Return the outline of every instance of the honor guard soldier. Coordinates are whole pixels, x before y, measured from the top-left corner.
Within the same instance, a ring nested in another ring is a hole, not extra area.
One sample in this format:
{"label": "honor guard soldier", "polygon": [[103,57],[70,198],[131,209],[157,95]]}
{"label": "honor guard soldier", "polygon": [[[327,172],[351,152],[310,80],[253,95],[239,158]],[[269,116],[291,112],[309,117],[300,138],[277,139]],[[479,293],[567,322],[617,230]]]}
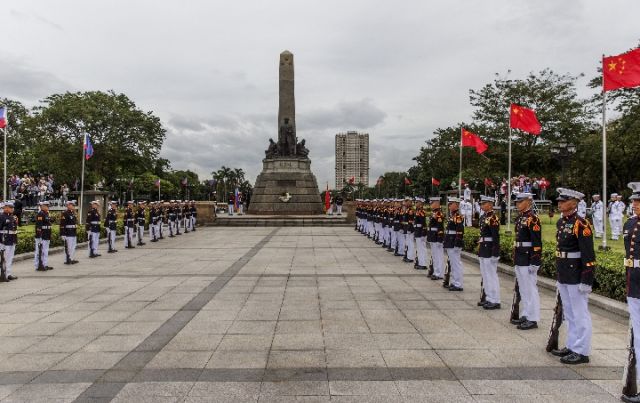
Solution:
{"label": "honor guard soldier", "polygon": [[85,224],[87,235],[87,241],[89,254],[89,258],[93,258],[101,256],[98,252],[99,239],[100,233],[100,221],[101,217],[98,211],[99,201],[93,201],[90,203],[91,207],[87,215]]}
{"label": "honor guard soldier", "polygon": [[7,201],[2,206],[3,212],[0,216],[0,238],[4,264],[0,270],[0,282],[7,282],[18,278],[12,274],[12,268],[15,249],[17,242],[18,217],[14,215],[14,201]]}
{"label": "honor guard soldier", "polygon": [[616,193],[611,195],[612,199],[612,202],[610,206],[610,213],[609,217],[611,226],[612,240],[618,240],[620,235],[622,232],[622,221],[624,216],[625,204],[621,201],[622,197]]}
{"label": "honor guard soldier", "polygon": [[182,224],[183,218],[183,212],[181,203],[183,203],[179,200],[177,200],[174,206],[174,208],[176,215],[176,220],[175,224],[176,230],[175,234],[177,235],[181,235],[180,229]]}
{"label": "honor guard soldier", "polygon": [[566,364],[573,364],[588,363],[591,348],[592,328],[591,316],[588,307],[588,299],[592,289],[595,271],[595,256],[592,230],[588,221],[577,214],[577,204],[585,195],[574,190],[563,188],[558,188],[558,208],[562,215],[556,224],[557,232],[556,236],[557,242],[556,253],[557,285],[563,308],[563,315],[567,322],[567,339],[565,348],[558,350],[553,350],[552,354],[562,357],[560,361]]}
{"label": "honor guard soldier", "polygon": [[415,229],[414,225],[415,217],[415,212],[412,199],[408,201],[409,205],[407,213],[407,223],[406,248],[405,258],[403,260],[407,263],[415,263],[415,258],[416,254],[415,249],[415,240],[414,233]]}
{"label": "honor guard soldier", "polygon": [[135,202],[131,200],[127,202],[127,207],[124,214],[124,226],[125,234],[124,238],[125,244],[125,249],[132,249],[136,247],[133,244],[133,239],[135,236],[135,228],[136,218],[133,209]]}
{"label": "honor guard soldier", "polygon": [[108,253],[114,253],[118,251],[115,248],[115,244],[117,229],[117,201],[111,201],[109,210],[107,212],[104,225],[107,233]]}
{"label": "honor guard soldier", "polygon": [[189,207],[188,201],[184,201],[182,209],[183,209],[184,222],[184,232],[186,233],[190,232],[191,218],[191,211]]}
{"label": "honor guard soldier", "polygon": [[581,199],[578,203],[577,208],[577,213],[580,218],[586,219],[587,211],[587,206],[585,201],[583,200],[585,199]]}
{"label": "honor guard soldier", "polygon": [[464,226],[464,219],[459,211],[459,207],[460,199],[456,197],[448,197],[448,203],[449,215],[445,233],[443,247],[446,251],[451,267],[451,283],[449,287],[449,291],[463,291],[463,268],[461,260],[461,251],[463,246]]}
{"label": "honor guard soldier", "polygon": [[169,205],[167,209],[168,222],[169,228],[169,233],[170,233],[169,237],[175,237],[177,215],[175,209],[175,201],[171,200]]}
{"label": "honor guard soldier", "polygon": [[497,271],[497,267],[500,257],[500,222],[494,212],[494,204],[495,198],[482,195],[480,197],[483,214],[480,223],[480,233],[478,254],[484,290],[486,297],[482,307],[489,310],[500,309],[501,305],[500,300],[500,286]]}
{"label": "honor guard soldier", "polygon": [[191,209],[191,226],[193,231],[196,231],[197,217],[197,211],[196,204],[195,200],[191,200],[190,211]]}
{"label": "honor guard soldier", "polygon": [[158,202],[158,213],[157,211],[158,217],[158,239],[160,240],[164,239],[164,224],[166,221],[166,207],[167,203],[165,202]]}
{"label": "honor guard soldier", "polygon": [[79,262],[75,258],[75,252],[77,241],[77,217],[75,211],[75,206],[76,202],[73,200],[67,201],[67,209],[62,213],[60,221],[60,233],[64,243],[65,255],[66,258],[64,264],[75,264]]}
{"label": "honor guard soldier", "polygon": [[155,202],[149,202],[149,233],[151,242],[158,242],[157,233],[157,229],[158,213]]}
{"label": "honor guard soldier", "polygon": [[400,229],[398,235],[398,251],[397,256],[401,256],[406,259],[406,251],[408,226],[408,222],[409,198],[405,197],[404,201],[401,202],[400,219]]}
{"label": "honor guard soldier", "polygon": [[[627,298],[631,328],[633,332],[633,346],[636,359],[636,374],[640,374],[640,360],[637,359],[640,355],[640,182],[632,182],[627,185],[634,191],[630,198],[634,214],[625,224],[623,230],[623,235],[625,251],[625,258],[624,263],[626,271],[626,282]],[[640,394],[633,395],[623,395],[621,400],[631,403],[640,403]],[[632,382],[637,381],[633,378]]]}
{"label": "honor guard soldier", "polygon": [[389,200],[384,198],[383,202],[382,213],[381,212],[382,218],[382,249],[386,249],[390,246],[389,217]]}
{"label": "honor guard soldier", "polygon": [[540,302],[537,284],[537,275],[541,262],[542,245],[541,232],[541,224],[537,215],[532,211],[533,197],[532,193],[517,193],[516,198],[516,204],[519,214],[515,222],[515,235],[514,260],[516,279],[521,298],[520,317],[510,321],[521,330],[527,330],[537,328],[540,317]]}
{"label": "honor guard soldier", "polygon": [[139,201],[138,208],[136,212],[136,216],[137,230],[138,240],[137,245],[142,246],[146,244],[143,241],[145,226],[146,217],[145,216],[145,201]]}
{"label": "honor guard soldier", "polygon": [[602,238],[604,231],[604,222],[603,217],[604,207],[603,203],[600,199],[600,195],[597,194],[592,196],[593,201],[591,205],[591,214],[593,222],[595,233],[595,238]]}
{"label": "honor guard soldier", "polygon": [[[233,216],[234,211],[235,197],[233,192],[229,192],[228,199],[228,214],[229,216]],[[331,211],[329,215],[332,215]]]}
{"label": "honor guard soldier", "polygon": [[398,237],[400,225],[400,219],[398,210],[399,208],[399,203],[397,199],[392,200],[391,208],[389,213],[390,227],[390,246],[388,249],[389,252],[394,252],[394,255],[397,251],[398,243]]}
{"label": "honor guard soldier", "polygon": [[444,237],[444,216],[441,210],[441,201],[440,197],[430,197],[431,216],[430,217],[427,229],[427,240],[429,243],[431,251],[431,257],[433,268],[432,280],[442,280],[444,275],[444,251],[443,247]]}
{"label": "honor guard soldier", "polygon": [[53,267],[48,266],[48,256],[51,237],[51,232],[52,226],[51,219],[49,215],[49,201],[44,201],[39,203],[40,209],[36,216],[35,249],[35,257],[34,261],[36,270],[41,271],[52,270]]}
{"label": "honor guard soldier", "polygon": [[419,197],[416,200],[416,208],[414,222],[414,236],[416,247],[417,256],[415,265],[415,269],[422,270],[427,269],[426,262],[426,254],[427,250],[426,245],[425,231],[426,227],[426,215],[424,209],[424,199]]}

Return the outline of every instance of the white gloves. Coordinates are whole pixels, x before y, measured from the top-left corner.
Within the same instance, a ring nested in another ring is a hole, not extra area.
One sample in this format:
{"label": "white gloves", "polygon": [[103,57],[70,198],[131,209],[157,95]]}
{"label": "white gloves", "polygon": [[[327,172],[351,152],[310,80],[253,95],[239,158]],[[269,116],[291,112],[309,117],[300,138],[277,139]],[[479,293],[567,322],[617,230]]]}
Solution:
{"label": "white gloves", "polygon": [[578,286],[578,288],[579,292],[583,294],[587,294],[592,292],[592,288],[591,286],[586,284],[580,283]]}
{"label": "white gloves", "polygon": [[66,241],[66,236],[61,236],[61,239],[64,241]]}
{"label": "white gloves", "polygon": [[532,275],[537,273],[540,267],[541,266],[530,265],[528,270],[531,275],[532,273]]}

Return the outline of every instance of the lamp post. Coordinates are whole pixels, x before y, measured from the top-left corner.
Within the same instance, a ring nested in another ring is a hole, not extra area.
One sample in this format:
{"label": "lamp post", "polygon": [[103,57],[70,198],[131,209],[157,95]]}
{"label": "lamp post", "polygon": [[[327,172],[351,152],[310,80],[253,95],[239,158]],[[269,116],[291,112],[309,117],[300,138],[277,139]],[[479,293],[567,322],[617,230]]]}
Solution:
{"label": "lamp post", "polygon": [[576,146],[572,144],[562,141],[551,147],[551,152],[558,160],[561,166],[561,183],[563,187],[565,184],[565,173],[567,164],[571,155],[573,155],[576,151]]}

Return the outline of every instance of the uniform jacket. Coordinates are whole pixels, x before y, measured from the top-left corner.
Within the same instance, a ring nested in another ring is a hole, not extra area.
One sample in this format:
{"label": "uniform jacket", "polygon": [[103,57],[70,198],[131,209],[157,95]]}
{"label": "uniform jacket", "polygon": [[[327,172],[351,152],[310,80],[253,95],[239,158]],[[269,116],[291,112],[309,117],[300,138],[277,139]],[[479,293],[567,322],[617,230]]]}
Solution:
{"label": "uniform jacket", "polygon": [[97,209],[96,208],[92,208],[87,214],[86,221],[86,228],[87,232],[100,232],[100,220],[101,218],[99,213]]}
{"label": "uniform jacket", "polygon": [[591,206],[591,210],[592,216],[595,219],[603,219],[603,205],[602,201],[598,200],[600,201],[593,202]]}
{"label": "uniform jacket", "polygon": [[480,235],[478,256],[483,258],[498,257],[500,256],[500,224],[499,220],[493,211],[484,214],[483,218],[480,222]]}
{"label": "uniform jacket", "polygon": [[105,219],[104,226],[110,230],[116,230],[117,210],[112,208],[110,208],[107,212]]}
{"label": "uniform jacket", "polygon": [[464,219],[458,210],[451,213],[447,222],[446,229],[444,237],[443,247],[447,249],[454,248],[463,248],[464,224]]}
{"label": "uniform jacket", "polygon": [[623,232],[625,251],[626,286],[627,296],[634,298],[640,298],[640,265],[635,261],[640,259],[640,217],[636,216],[632,216],[625,224],[623,228]]}
{"label": "uniform jacket", "polygon": [[1,241],[3,245],[8,246],[15,245],[17,242],[17,238],[18,218],[13,214],[8,214],[2,213],[0,216],[0,235]]}
{"label": "uniform jacket", "polygon": [[61,236],[74,237],[77,235],[77,217],[74,211],[66,210],[61,214],[60,227],[60,232]]}
{"label": "uniform jacket", "polygon": [[48,212],[39,211],[36,216],[36,229],[35,238],[45,240],[51,240],[51,220]]}
{"label": "uniform jacket", "polygon": [[159,216],[158,214],[158,210],[154,207],[153,207],[149,209],[149,219],[150,225],[154,225],[157,224]]}
{"label": "uniform jacket", "polygon": [[[562,216],[556,224],[557,254],[556,262],[558,282],[562,284],[577,284],[581,283],[589,285],[593,285],[595,266],[595,255],[593,243],[593,235],[591,226],[587,220],[579,216],[575,212],[567,217]],[[568,257],[560,256],[565,253],[579,254],[579,257]]]}
{"label": "uniform jacket", "polygon": [[408,222],[407,226],[407,230],[409,233],[413,233],[415,229],[414,227],[415,215],[415,211],[413,207],[412,207],[408,209],[407,214],[407,222]]}
{"label": "uniform jacket", "polygon": [[442,213],[441,209],[435,209],[430,217],[429,222],[427,229],[427,241],[435,243],[443,243],[444,239],[444,216]]}
{"label": "uniform jacket", "polygon": [[415,213],[414,226],[415,230],[414,234],[415,238],[419,238],[423,237],[426,233],[426,216],[425,212],[423,208],[418,208]]}
{"label": "uniform jacket", "polygon": [[135,216],[132,208],[127,208],[125,212],[124,218],[125,226],[129,228],[134,228],[135,222]]}
{"label": "uniform jacket", "polygon": [[145,209],[140,207],[140,208],[137,209],[136,214],[136,221],[138,225],[144,227],[146,219],[145,214]]}
{"label": "uniform jacket", "polygon": [[539,218],[530,209],[526,212],[522,213],[516,218],[515,227],[516,243],[514,246],[514,264],[517,266],[540,266],[541,262],[542,243],[541,234],[541,224]]}
{"label": "uniform jacket", "polygon": [[175,221],[177,217],[176,211],[175,211],[174,207],[169,207],[167,210],[168,217],[170,221]]}

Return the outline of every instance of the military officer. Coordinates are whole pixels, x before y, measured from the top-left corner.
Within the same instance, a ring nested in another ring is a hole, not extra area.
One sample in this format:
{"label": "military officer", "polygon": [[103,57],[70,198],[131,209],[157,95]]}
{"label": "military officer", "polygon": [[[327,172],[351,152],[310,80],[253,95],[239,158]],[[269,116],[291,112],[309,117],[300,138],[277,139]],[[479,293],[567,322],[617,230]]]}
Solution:
{"label": "military officer", "polygon": [[191,200],[190,211],[191,209],[191,227],[193,231],[196,231],[197,215],[197,209],[195,200]]}
{"label": "military officer", "polygon": [[391,247],[389,251],[394,253],[394,255],[399,256],[398,250],[399,250],[400,223],[401,219],[401,203],[398,199],[394,199],[391,215],[392,224],[391,243]]}
{"label": "military officer", "polygon": [[188,201],[184,201],[182,206],[184,219],[184,232],[186,233],[190,232],[191,220],[191,210],[189,206],[189,202]]}
{"label": "military officer", "polygon": [[159,238],[160,240],[164,239],[164,225],[166,222],[166,210],[168,203],[164,202],[159,202],[158,205],[158,213],[159,217],[158,224],[158,230]]}
{"label": "military officer", "polygon": [[400,228],[398,236],[398,251],[397,256],[402,256],[400,257],[406,258],[407,239],[408,228],[408,224],[410,204],[410,197],[405,197],[402,203],[401,211],[400,216]]}
{"label": "military officer", "polygon": [[[632,206],[634,215],[625,223],[623,230],[623,235],[625,251],[625,259],[627,299],[631,325],[634,339],[633,341],[636,359],[636,373],[640,375],[640,360],[637,359],[640,355],[640,182],[632,182],[627,185],[632,189],[633,193],[630,198],[630,202]],[[622,400],[629,403],[640,403],[640,394],[633,395],[623,395]]]}
{"label": "military officer", "polygon": [[514,260],[516,279],[521,297],[520,312],[520,317],[510,321],[521,330],[527,330],[537,328],[540,317],[540,302],[537,284],[537,275],[541,262],[542,243],[541,232],[541,224],[539,218],[532,210],[533,194],[523,192],[516,194],[516,207],[519,213],[515,223],[515,233]]}
{"label": "military officer", "polygon": [[138,206],[135,217],[136,218],[137,230],[138,240],[137,245],[142,246],[146,244],[143,240],[145,227],[146,217],[146,201],[139,201]]}
{"label": "military officer", "polygon": [[415,239],[414,233],[415,229],[414,225],[415,217],[415,209],[414,205],[413,200],[409,200],[408,205],[409,203],[407,214],[407,231],[405,243],[406,243],[406,252],[405,257],[403,260],[407,263],[415,263],[416,254]]}
{"label": "military officer", "polygon": [[588,363],[591,348],[592,328],[591,316],[588,307],[588,297],[592,290],[595,271],[595,256],[591,226],[587,220],[577,215],[577,204],[585,195],[574,190],[563,188],[558,188],[558,208],[562,214],[557,223],[557,242],[556,253],[557,285],[563,307],[563,315],[567,322],[567,334],[566,347],[558,350],[553,350],[552,354],[561,357],[560,362],[567,364]]}
{"label": "military officer", "polygon": [[100,221],[101,217],[98,211],[99,201],[95,200],[90,203],[91,207],[87,214],[85,225],[87,234],[87,241],[89,254],[89,258],[93,258],[101,256],[98,252],[99,239],[100,231]]}
{"label": "military officer", "polygon": [[167,212],[169,231],[170,234],[169,237],[175,237],[177,215],[175,209],[175,200],[171,200],[167,208]]}
{"label": "military officer", "polygon": [[460,202],[459,211],[462,216],[463,216],[464,222],[464,227],[468,227],[472,226],[473,218],[473,205],[471,199],[465,199]]}
{"label": "military officer", "polygon": [[40,271],[53,270],[53,267],[48,266],[48,256],[51,237],[51,233],[52,223],[49,214],[49,201],[44,201],[39,203],[40,209],[36,216],[35,249],[35,257],[34,262],[36,271]]}
{"label": "military officer", "polygon": [[486,298],[482,307],[487,310],[500,309],[501,305],[500,300],[500,286],[497,271],[497,267],[500,257],[500,225],[499,220],[494,212],[494,204],[495,200],[493,197],[481,195],[480,197],[482,213],[480,224],[480,232],[478,256],[479,257],[480,267]]}
{"label": "military officer", "polygon": [[603,217],[604,207],[599,194],[597,194],[592,196],[591,212],[595,233],[595,238],[602,238],[604,231],[604,222]]}
{"label": "military officer", "polygon": [[117,201],[111,201],[109,210],[107,212],[105,219],[104,226],[107,232],[108,253],[114,253],[118,251],[115,248],[115,244],[117,229]]}
{"label": "military officer", "polygon": [[151,242],[158,242],[158,229],[159,213],[155,202],[150,202],[149,215],[149,234]]}
{"label": "military officer", "polygon": [[448,197],[448,205],[449,215],[445,232],[444,237],[443,247],[446,251],[451,267],[451,279],[449,287],[449,291],[463,291],[463,268],[461,260],[461,251],[463,246],[464,226],[464,219],[459,211],[460,199],[457,197]]}
{"label": "military officer", "polygon": [[429,221],[427,235],[427,240],[430,246],[432,262],[434,269],[430,279],[435,280],[442,280],[444,275],[444,269],[445,265],[444,260],[444,251],[443,247],[444,237],[444,216],[441,210],[441,201],[440,197],[430,197],[431,215]]}
{"label": "military officer", "polygon": [[66,258],[64,264],[75,264],[79,262],[75,258],[75,252],[77,241],[77,218],[75,208],[76,203],[74,199],[67,202],[67,209],[62,213],[60,221],[60,233],[65,245],[65,256]]}
{"label": "military officer", "polygon": [[177,199],[174,205],[174,210],[176,214],[175,228],[176,230],[175,235],[181,235],[180,229],[183,221],[183,216],[182,201]]}
{"label": "military officer", "polygon": [[13,275],[12,270],[13,261],[17,239],[18,218],[14,213],[14,201],[7,201],[2,206],[3,212],[0,216],[0,240],[2,253],[4,254],[4,265],[0,271],[0,282],[6,282],[17,279],[19,277]]}
{"label": "military officer", "polygon": [[578,203],[577,208],[577,212],[578,216],[584,219],[586,219],[587,211],[587,206],[585,201],[583,200],[585,199],[581,199]]}
{"label": "military officer", "polygon": [[610,206],[610,215],[609,217],[611,226],[612,240],[618,240],[620,235],[622,232],[622,222],[624,215],[625,205],[622,201],[622,196],[615,193],[612,196],[613,201]]}
{"label": "military officer", "polygon": [[427,251],[426,244],[426,215],[424,209],[424,205],[425,199],[420,197],[416,198],[416,208],[414,222],[414,236],[416,247],[416,254],[417,256],[415,264],[415,269],[424,270],[427,268],[426,263],[426,255]]}
{"label": "military officer", "polygon": [[127,202],[127,207],[124,214],[124,226],[125,234],[124,238],[125,244],[125,249],[132,249],[136,247],[133,244],[133,239],[135,236],[135,227],[136,219],[135,214],[133,210],[134,204],[135,206],[135,201],[131,200]]}

